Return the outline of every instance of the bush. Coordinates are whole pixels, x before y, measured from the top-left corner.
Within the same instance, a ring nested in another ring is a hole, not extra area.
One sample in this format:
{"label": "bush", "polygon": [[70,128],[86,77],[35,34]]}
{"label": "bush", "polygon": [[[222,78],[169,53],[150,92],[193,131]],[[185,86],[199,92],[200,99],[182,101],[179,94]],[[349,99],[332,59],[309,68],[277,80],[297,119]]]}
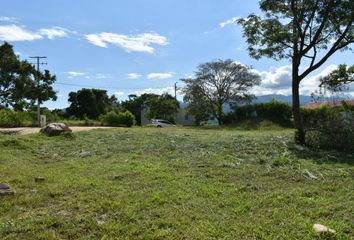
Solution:
{"label": "bush", "polygon": [[30,114],[27,112],[23,112],[15,111],[8,109],[1,109],[0,112],[0,127],[18,127],[27,125],[31,125],[31,123],[32,123]]}
{"label": "bush", "polygon": [[269,120],[275,123],[277,123],[283,125],[290,125],[291,121],[292,113],[292,109],[290,105],[286,103],[274,100],[271,101],[266,103],[259,103],[255,104],[255,108],[257,115],[258,118]]}
{"label": "bush", "polygon": [[121,126],[130,127],[134,125],[135,123],[135,118],[133,114],[128,111],[124,112],[119,112],[117,113],[113,111],[111,111],[104,115],[101,115],[100,120],[101,121],[103,125],[110,126]]}
{"label": "bush", "polygon": [[95,125],[95,121],[88,118],[87,115],[84,115],[84,124],[83,122],[84,126],[94,126]]}
{"label": "bush", "polygon": [[268,120],[283,126],[290,126],[291,124],[292,113],[292,109],[290,105],[286,103],[274,100],[264,103],[259,103],[251,105],[237,106],[233,109],[233,111],[225,116],[225,123],[232,123],[247,120],[254,118],[261,120]]}
{"label": "bush", "polygon": [[323,107],[318,109],[302,109],[302,119],[306,136],[306,144],[311,147],[326,149],[334,149],[342,151],[353,152],[354,140],[354,111],[346,110],[342,108],[338,109],[327,107]]}

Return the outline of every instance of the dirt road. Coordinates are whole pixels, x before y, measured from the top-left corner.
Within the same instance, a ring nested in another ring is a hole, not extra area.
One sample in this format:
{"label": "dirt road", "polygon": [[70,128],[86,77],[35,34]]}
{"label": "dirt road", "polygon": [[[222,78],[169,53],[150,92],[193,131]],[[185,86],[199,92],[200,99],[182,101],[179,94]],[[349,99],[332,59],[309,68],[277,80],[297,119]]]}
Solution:
{"label": "dirt road", "polygon": [[[25,135],[26,134],[30,134],[39,133],[40,129],[41,128],[33,127],[34,128],[28,127],[20,127],[18,128],[0,128],[0,133],[17,134]],[[112,127],[88,126],[70,126],[70,128],[73,132],[88,131],[94,129],[108,129]]]}

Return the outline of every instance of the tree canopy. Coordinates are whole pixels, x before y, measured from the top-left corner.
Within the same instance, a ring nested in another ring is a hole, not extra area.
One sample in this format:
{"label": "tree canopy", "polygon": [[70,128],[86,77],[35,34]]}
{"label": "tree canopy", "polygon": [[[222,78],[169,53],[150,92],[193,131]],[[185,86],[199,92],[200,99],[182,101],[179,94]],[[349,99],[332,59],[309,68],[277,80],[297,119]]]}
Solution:
{"label": "tree canopy", "polygon": [[345,90],[345,88],[349,87],[348,85],[352,83],[354,83],[354,65],[353,65],[349,67],[348,68],[346,64],[340,64],[337,69],[333,71],[326,76],[320,79],[320,87],[333,92],[339,92]]}
{"label": "tree canopy", "polygon": [[51,99],[55,101],[57,97],[52,85],[56,80],[56,76],[51,74],[47,69],[44,73],[38,72],[29,62],[20,60],[18,56],[16,56],[13,50],[13,46],[5,42],[4,44],[0,46],[0,106],[5,107],[11,107],[20,111],[33,105],[39,99],[40,103]]}
{"label": "tree canopy", "polygon": [[68,101],[70,102],[70,106],[67,109],[67,113],[69,116],[73,116],[81,119],[85,117],[85,116],[92,119],[98,119],[99,116],[108,112],[108,111],[115,110],[119,105],[115,96],[108,97],[106,90],[94,89],[88,89],[84,88],[76,92],[70,92]]}
{"label": "tree canopy", "polygon": [[312,72],[317,69],[331,57],[335,52],[340,51],[348,50],[350,44],[354,42],[354,29],[353,25],[354,13],[354,5],[352,0],[261,0],[260,7],[264,16],[259,16],[255,14],[251,14],[246,18],[237,20],[242,25],[248,44],[249,55],[257,59],[263,56],[278,59],[291,59],[292,63],[292,80],[293,110],[296,130],[295,140],[299,143],[303,144],[305,139],[300,112],[299,89],[299,85],[302,80]]}
{"label": "tree canopy", "polygon": [[137,125],[141,125],[141,113],[144,109],[146,112],[146,117],[150,119],[157,118],[161,118],[169,120],[173,122],[175,118],[175,114],[177,113],[179,106],[179,102],[172,96],[166,93],[161,95],[145,93],[140,96],[134,95],[135,94],[130,95],[128,100],[122,102],[122,107],[127,110],[133,113],[137,121]]}
{"label": "tree canopy", "polygon": [[260,76],[248,67],[242,64],[229,59],[227,60],[219,60],[213,61],[199,65],[195,74],[195,78],[183,79],[181,80],[186,84],[183,90],[185,95],[184,100],[190,104],[191,110],[194,114],[198,113],[198,117],[203,118],[210,114],[218,119],[219,124],[222,124],[224,115],[223,108],[223,104],[228,104],[245,101],[250,101],[254,96],[248,92],[254,86],[260,84]]}

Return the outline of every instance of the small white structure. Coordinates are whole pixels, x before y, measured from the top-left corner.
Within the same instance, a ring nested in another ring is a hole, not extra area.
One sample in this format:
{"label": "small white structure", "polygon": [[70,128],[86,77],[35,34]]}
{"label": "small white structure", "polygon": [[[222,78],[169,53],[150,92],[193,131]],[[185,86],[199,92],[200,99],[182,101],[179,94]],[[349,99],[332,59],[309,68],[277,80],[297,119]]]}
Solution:
{"label": "small white structure", "polygon": [[46,126],[46,115],[40,115],[40,127],[42,127]]}

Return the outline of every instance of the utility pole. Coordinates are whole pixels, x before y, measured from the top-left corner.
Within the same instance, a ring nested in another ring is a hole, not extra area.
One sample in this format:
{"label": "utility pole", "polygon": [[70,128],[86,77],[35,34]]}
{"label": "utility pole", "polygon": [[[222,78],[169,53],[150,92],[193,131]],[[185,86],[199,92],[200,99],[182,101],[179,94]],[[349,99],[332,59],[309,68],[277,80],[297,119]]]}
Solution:
{"label": "utility pole", "polygon": [[174,87],[175,98],[177,101],[177,82],[175,82]]}
{"label": "utility pole", "polygon": [[[37,86],[39,90],[40,83],[40,79],[39,75],[40,71],[39,66],[41,65],[48,64],[44,62],[39,61],[42,59],[48,58],[44,56],[34,56],[29,58],[34,58],[38,61],[36,61],[37,69],[37,74],[36,72],[35,77],[37,82]],[[38,125],[40,128],[40,93],[38,93],[37,104],[37,117]]]}

